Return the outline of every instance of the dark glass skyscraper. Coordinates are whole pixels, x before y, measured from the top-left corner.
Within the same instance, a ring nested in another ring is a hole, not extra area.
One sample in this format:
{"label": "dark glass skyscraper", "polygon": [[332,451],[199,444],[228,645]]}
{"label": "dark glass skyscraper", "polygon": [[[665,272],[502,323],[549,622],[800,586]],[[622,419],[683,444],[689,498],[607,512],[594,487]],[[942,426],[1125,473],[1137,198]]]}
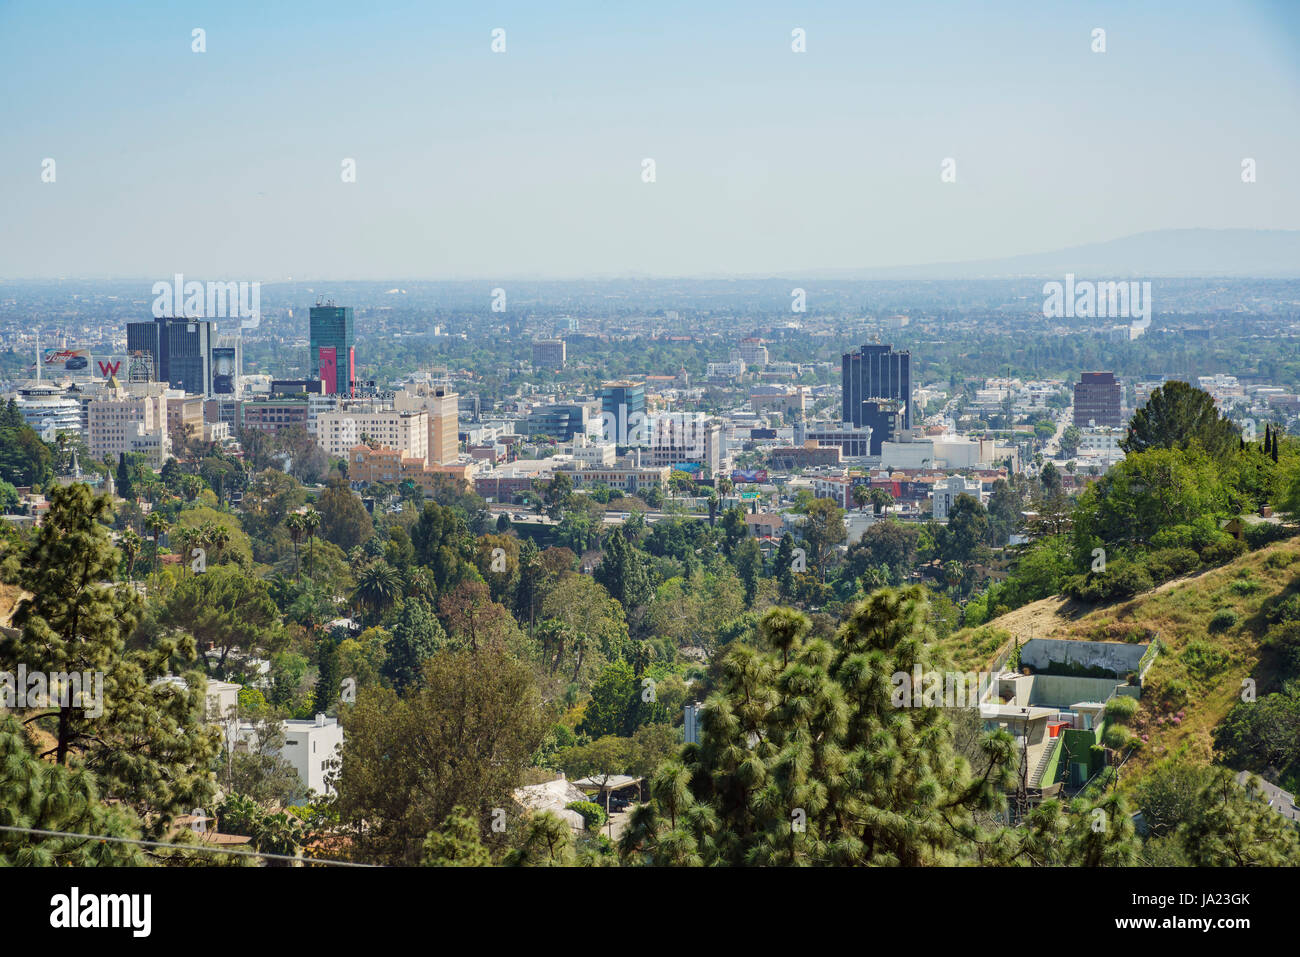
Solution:
{"label": "dark glass skyscraper", "polygon": [[[353,307],[338,307],[330,303],[311,307],[309,322],[309,352],[310,372],[312,379],[326,377],[326,394],[351,395],[355,372]],[[324,357],[324,372],[322,376],[322,350],[326,350]]]}
{"label": "dark glass skyscraper", "polygon": [[1080,429],[1091,426],[1117,428],[1122,425],[1122,386],[1112,372],[1083,372],[1081,376],[1081,381],[1074,386],[1074,403],[1073,424]]}
{"label": "dark glass skyscraper", "polygon": [[[863,404],[875,400],[897,400],[901,405],[900,416],[902,429],[909,429],[913,427],[912,388],[909,351],[894,352],[891,345],[865,344],[860,349],[842,356],[842,421],[851,423],[857,427],[879,425],[878,421],[866,421],[870,416]],[[881,412],[878,406],[872,413]]]}
{"label": "dark glass skyscraper", "polygon": [[645,421],[646,404],[644,384],[625,381],[605,382],[596,395],[601,400],[602,434],[605,439],[619,445],[644,444],[647,429]]}
{"label": "dark glass skyscraper", "polygon": [[156,379],[191,394],[208,395],[212,393],[212,364],[213,326],[209,320],[181,317],[161,317],[149,322],[127,322],[127,352],[143,352],[151,355]]}

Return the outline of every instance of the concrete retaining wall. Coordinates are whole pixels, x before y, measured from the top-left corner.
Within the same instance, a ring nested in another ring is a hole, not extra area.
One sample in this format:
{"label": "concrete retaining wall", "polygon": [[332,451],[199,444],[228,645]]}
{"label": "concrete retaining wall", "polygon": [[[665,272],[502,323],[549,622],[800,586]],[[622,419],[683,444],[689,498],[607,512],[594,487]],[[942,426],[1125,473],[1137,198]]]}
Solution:
{"label": "concrete retaining wall", "polygon": [[1149,643],[1102,642],[1062,639],[1031,639],[1021,647],[1021,665],[1031,667],[1035,672],[1052,671],[1064,666],[1084,668],[1095,667],[1105,668],[1122,678],[1131,672],[1136,672],[1143,656],[1149,647]]}

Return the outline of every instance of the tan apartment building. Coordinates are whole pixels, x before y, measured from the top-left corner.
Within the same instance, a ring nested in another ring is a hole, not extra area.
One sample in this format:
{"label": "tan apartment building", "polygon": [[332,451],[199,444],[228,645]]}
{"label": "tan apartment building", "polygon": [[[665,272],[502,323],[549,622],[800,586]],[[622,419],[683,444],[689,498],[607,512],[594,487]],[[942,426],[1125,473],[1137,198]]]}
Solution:
{"label": "tan apartment building", "polygon": [[405,457],[417,459],[423,463],[428,461],[429,447],[429,415],[427,411],[403,411],[395,409],[366,411],[352,410],[322,412],[317,416],[316,442],[328,455],[345,458],[353,447],[367,443],[396,450]]}
{"label": "tan apartment building", "polygon": [[186,426],[190,427],[189,435],[196,439],[204,437],[204,397],[195,395],[167,396],[166,404],[167,420],[167,430],[170,437]]}
{"label": "tan apartment building", "polygon": [[459,455],[458,408],[459,394],[441,386],[418,385],[399,392],[395,396],[394,405],[397,410],[406,411],[423,410],[428,416],[426,448],[427,462],[434,465],[449,465],[457,462]]}
{"label": "tan apartment building", "polygon": [[153,468],[160,468],[172,452],[167,427],[167,399],[162,393],[134,395],[119,387],[87,404],[87,442],[91,455],[98,460],[115,459],[125,453],[143,453]]}

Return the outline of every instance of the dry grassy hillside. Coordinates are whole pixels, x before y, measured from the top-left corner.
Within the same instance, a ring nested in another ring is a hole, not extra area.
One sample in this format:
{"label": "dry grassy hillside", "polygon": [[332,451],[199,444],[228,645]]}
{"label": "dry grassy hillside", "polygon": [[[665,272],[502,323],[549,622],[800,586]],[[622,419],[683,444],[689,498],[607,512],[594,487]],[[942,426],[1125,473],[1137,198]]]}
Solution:
{"label": "dry grassy hillside", "polygon": [[1121,778],[1128,787],[1155,761],[1177,752],[1207,764],[1212,758],[1211,731],[1241,697],[1245,678],[1254,679],[1257,697],[1278,690],[1277,665],[1271,652],[1261,647],[1271,610],[1282,599],[1300,590],[1300,539],[1292,539],[1252,552],[1225,566],[1173,581],[1133,599],[1107,606],[1089,606],[1057,597],[1030,604],[979,627],[956,632],[945,645],[955,664],[963,670],[986,669],[1004,648],[1031,638],[1144,641],[1153,635],[1161,641],[1162,651],[1146,676],[1136,730],[1148,740],[1127,763]]}
{"label": "dry grassy hillside", "polygon": [[10,627],[16,604],[21,598],[23,593],[21,589],[14,585],[0,584],[0,627]]}

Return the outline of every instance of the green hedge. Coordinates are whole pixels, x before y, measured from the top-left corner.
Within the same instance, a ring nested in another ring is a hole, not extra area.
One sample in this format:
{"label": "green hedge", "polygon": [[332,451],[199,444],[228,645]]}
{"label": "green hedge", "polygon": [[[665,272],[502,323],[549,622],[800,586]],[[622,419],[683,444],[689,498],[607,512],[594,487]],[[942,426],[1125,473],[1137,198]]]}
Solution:
{"label": "green hedge", "polygon": [[599,804],[589,801],[575,801],[566,805],[566,809],[577,811],[583,818],[588,831],[597,831],[604,825],[608,818],[605,809]]}

